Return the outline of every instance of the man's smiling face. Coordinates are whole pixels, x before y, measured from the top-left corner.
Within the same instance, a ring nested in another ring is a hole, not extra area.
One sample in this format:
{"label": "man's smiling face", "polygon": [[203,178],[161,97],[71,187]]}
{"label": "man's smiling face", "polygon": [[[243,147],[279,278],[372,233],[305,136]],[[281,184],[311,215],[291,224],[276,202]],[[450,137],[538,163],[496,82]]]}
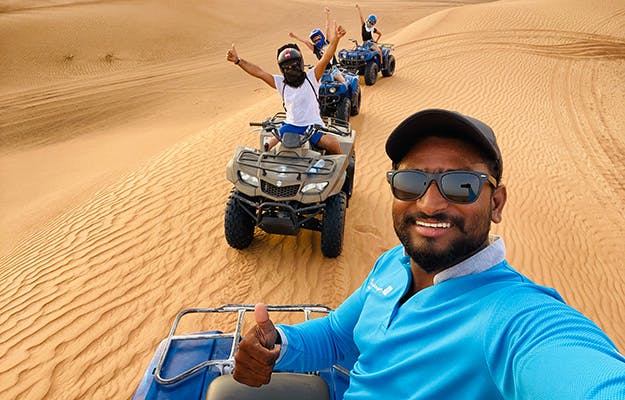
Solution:
{"label": "man's smiling face", "polygon": [[[424,270],[429,273],[438,272],[460,262],[485,246],[487,242],[491,221],[497,223],[501,221],[501,211],[505,202],[505,190],[502,186],[495,189],[489,184],[484,184],[479,196],[475,202],[467,204],[460,204],[448,201],[441,194],[436,182],[431,182],[425,194],[416,201],[404,201],[394,198],[392,209],[394,228],[408,255]],[[415,169],[430,173],[437,173],[456,170],[468,170],[486,173],[491,173],[478,150],[471,144],[459,139],[428,136],[416,143],[399,164],[397,169]]]}

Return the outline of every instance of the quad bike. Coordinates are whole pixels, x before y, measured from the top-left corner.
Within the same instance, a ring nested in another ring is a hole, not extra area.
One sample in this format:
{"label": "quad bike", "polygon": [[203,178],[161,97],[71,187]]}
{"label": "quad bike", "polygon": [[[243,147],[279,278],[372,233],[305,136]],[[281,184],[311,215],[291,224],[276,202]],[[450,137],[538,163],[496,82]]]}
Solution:
{"label": "quad bike", "polygon": [[390,53],[394,49],[392,44],[377,44],[382,52],[382,61],[377,51],[371,49],[372,42],[368,41],[359,45],[356,40],[350,39],[355,45],[352,50],[343,49],[338,52],[338,59],[340,64],[343,68],[364,76],[366,85],[370,86],[375,84],[377,80],[378,72],[381,72],[383,77],[389,77],[394,74],[396,62],[394,56]]}
{"label": "quad bike", "polygon": [[[325,370],[302,373],[273,372],[270,383],[259,388],[252,388],[234,381],[231,374],[234,368],[234,357],[241,339],[245,313],[254,310],[254,305],[236,304],[228,304],[215,308],[199,308],[183,310],[176,317],[168,336],[160,343],[133,396],[132,400],[225,400],[229,399],[282,400],[286,399],[311,400],[341,400],[349,384],[349,373],[356,359],[356,354]],[[214,330],[183,334],[175,334],[184,315],[197,314],[206,316],[212,313],[238,313],[234,331],[225,333],[218,330]],[[305,321],[315,315],[324,316],[332,310],[324,305],[307,305],[287,305],[267,306],[268,311],[274,313],[303,312]]]}
{"label": "quad bike", "polygon": [[[247,248],[253,240],[256,226],[270,234],[297,235],[302,228],[321,232],[321,251],[325,257],[337,257],[342,252],[346,209],[353,190],[355,163],[354,142],[355,134],[347,122],[325,117],[325,126],[313,126],[303,134],[286,132],[280,137],[279,131],[286,113],[280,112],[260,123],[252,122],[250,126],[260,126],[260,150],[239,145],[227,166],[226,176],[234,185],[226,205],[225,216],[225,237],[230,246],[237,249]],[[320,150],[312,149],[308,139],[317,132],[332,135],[339,141],[342,154],[329,155]],[[265,146],[273,136],[280,142],[272,149],[268,151]]]}
{"label": "quad bike", "polygon": [[325,72],[322,77],[319,92],[319,101],[322,116],[334,117],[345,121],[349,121],[350,117],[358,114],[360,109],[361,97],[358,75],[352,72],[345,70],[340,70],[346,82],[338,82],[334,80],[332,70]]}

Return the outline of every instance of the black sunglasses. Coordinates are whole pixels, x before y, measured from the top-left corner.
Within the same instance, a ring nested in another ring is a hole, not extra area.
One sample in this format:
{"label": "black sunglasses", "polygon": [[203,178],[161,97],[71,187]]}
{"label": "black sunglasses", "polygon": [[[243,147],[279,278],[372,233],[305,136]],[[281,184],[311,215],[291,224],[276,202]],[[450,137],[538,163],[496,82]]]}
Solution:
{"label": "black sunglasses", "polygon": [[422,197],[426,192],[432,181],[436,182],[442,196],[448,201],[463,204],[467,204],[475,202],[479,196],[483,185],[486,181],[496,188],[498,183],[495,178],[488,174],[474,171],[450,171],[439,173],[428,173],[418,170],[403,169],[401,170],[392,170],[387,172],[387,180],[390,184],[394,197],[400,200],[407,201],[413,201]]}

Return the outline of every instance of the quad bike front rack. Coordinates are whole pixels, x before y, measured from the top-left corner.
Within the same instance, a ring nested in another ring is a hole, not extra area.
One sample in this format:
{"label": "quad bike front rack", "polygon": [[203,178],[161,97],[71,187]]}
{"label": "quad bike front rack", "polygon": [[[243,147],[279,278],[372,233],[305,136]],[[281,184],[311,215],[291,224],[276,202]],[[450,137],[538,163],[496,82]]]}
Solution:
{"label": "quad bike front rack", "polygon": [[[214,308],[194,308],[186,309],[178,313],[167,337],[164,342],[164,348],[159,358],[154,371],[154,377],[157,382],[163,385],[171,385],[181,381],[207,367],[212,366],[216,367],[222,375],[231,373],[234,368],[234,357],[241,339],[245,313],[249,311],[254,311],[254,305],[248,304],[227,304]],[[208,360],[193,366],[171,377],[163,377],[163,369],[174,341],[181,342],[199,339],[232,339],[229,355],[224,359],[218,359]],[[238,313],[234,331],[229,333],[213,332],[187,334],[177,336],[176,332],[181,320],[185,315],[199,313]],[[304,320],[308,321],[313,313],[328,314],[332,309],[324,305],[318,304],[301,304],[297,305],[267,305],[267,311],[272,312],[303,312]],[[338,365],[333,367],[348,376],[349,372],[344,368]]]}

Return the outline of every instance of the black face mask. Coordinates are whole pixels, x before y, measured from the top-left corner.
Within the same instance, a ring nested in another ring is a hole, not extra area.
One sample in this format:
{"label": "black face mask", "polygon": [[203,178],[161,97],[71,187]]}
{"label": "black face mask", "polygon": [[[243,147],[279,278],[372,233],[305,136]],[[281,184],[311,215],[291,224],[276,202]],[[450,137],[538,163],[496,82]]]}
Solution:
{"label": "black face mask", "polygon": [[283,74],[285,81],[286,84],[293,87],[298,87],[302,85],[305,80],[306,76],[305,72],[300,70],[290,70],[292,71],[287,71]]}
{"label": "black face mask", "polygon": [[281,66],[280,68],[283,74],[284,78],[286,84],[292,87],[298,87],[302,85],[306,78],[306,74],[301,67],[301,64],[296,66],[288,69],[286,69]]}

